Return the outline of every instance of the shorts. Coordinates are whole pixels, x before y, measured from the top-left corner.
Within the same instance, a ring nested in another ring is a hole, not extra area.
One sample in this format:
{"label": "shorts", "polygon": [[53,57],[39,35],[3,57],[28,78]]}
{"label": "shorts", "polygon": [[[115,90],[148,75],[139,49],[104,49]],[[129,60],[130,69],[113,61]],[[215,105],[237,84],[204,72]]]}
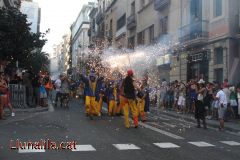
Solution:
{"label": "shorts", "polygon": [[224,107],[219,107],[218,110],[218,117],[219,119],[223,119],[224,118],[227,107],[227,104],[225,104]]}
{"label": "shorts", "polygon": [[178,99],[178,106],[185,106],[185,101],[186,101],[184,97],[182,96],[181,95]]}

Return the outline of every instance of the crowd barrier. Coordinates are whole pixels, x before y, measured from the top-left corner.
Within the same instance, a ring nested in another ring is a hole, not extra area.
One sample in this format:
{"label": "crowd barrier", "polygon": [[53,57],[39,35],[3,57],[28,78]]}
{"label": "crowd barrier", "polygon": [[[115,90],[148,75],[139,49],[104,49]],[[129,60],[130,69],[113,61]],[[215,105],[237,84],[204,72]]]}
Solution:
{"label": "crowd barrier", "polygon": [[10,97],[11,103],[14,108],[28,108],[27,104],[26,103],[26,87],[24,85],[16,84],[10,84],[9,87],[10,93]]}

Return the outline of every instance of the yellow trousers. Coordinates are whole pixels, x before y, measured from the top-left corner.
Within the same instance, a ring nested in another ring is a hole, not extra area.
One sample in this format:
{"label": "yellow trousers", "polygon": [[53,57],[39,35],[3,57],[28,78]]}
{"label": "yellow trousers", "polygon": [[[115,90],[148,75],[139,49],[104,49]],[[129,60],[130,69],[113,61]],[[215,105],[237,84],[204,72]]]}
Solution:
{"label": "yellow trousers", "polygon": [[137,105],[138,111],[140,115],[142,121],[146,121],[145,113],[144,109],[145,105],[145,100],[143,99],[137,98]]}
{"label": "yellow trousers", "polygon": [[111,100],[109,101],[108,110],[108,115],[110,116],[114,116],[115,115],[116,101],[115,100]]}
{"label": "yellow trousers", "polygon": [[129,118],[129,107],[130,109],[132,114],[135,127],[138,127],[138,110],[136,105],[136,101],[134,99],[130,99],[126,98],[126,102],[124,106],[123,107],[124,115],[124,119],[125,127],[128,128],[130,127]]}
{"label": "yellow trousers", "polygon": [[94,115],[99,115],[99,113],[96,107],[96,104],[95,97],[86,96],[85,104],[86,112],[87,114]]}
{"label": "yellow trousers", "polygon": [[118,106],[117,105],[115,112],[116,114],[120,114],[123,109],[123,107],[126,103],[126,98],[120,95],[119,99],[120,97],[119,101],[120,99],[120,102]]}
{"label": "yellow trousers", "polygon": [[96,106],[98,113],[101,113],[102,110],[103,100],[101,96],[98,102],[96,102]]}

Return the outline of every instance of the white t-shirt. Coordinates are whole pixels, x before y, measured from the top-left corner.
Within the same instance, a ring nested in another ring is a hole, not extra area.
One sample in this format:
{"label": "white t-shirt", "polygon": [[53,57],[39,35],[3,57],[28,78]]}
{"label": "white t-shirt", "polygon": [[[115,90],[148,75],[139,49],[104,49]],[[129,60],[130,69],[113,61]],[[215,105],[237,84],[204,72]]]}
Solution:
{"label": "white t-shirt", "polygon": [[219,106],[222,104],[227,105],[228,104],[226,96],[224,92],[222,91],[224,90],[220,90],[219,92],[218,90],[216,97],[219,98],[218,103],[219,101]]}
{"label": "white t-shirt", "polygon": [[223,91],[225,93],[227,100],[228,103],[230,103],[230,90],[228,88],[224,88]]}
{"label": "white t-shirt", "polygon": [[57,79],[54,84],[56,88],[56,91],[59,92],[60,92],[61,86],[61,80],[59,79]]}

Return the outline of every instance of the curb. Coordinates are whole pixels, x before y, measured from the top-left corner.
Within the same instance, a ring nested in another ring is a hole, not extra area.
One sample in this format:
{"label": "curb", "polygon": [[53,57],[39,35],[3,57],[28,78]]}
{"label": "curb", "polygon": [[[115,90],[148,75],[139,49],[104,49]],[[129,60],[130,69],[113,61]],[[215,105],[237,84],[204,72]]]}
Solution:
{"label": "curb", "polygon": [[[20,113],[21,112],[25,113],[29,113],[44,112],[49,110],[49,108],[47,107],[36,107],[38,108],[33,108],[19,109],[13,108],[13,111],[16,113]],[[7,110],[7,111],[4,112],[9,113],[11,112]]]}
{"label": "curb", "polygon": [[[191,123],[196,123],[196,121],[194,117],[195,116],[189,117],[181,114],[177,115],[174,113],[172,113],[168,111],[164,112],[165,111],[157,111],[162,114],[163,114],[176,118],[180,118],[186,121],[193,122]],[[229,123],[227,122],[225,122],[225,130],[232,132],[238,133],[239,134],[240,132],[240,128],[238,129],[231,127],[230,128],[227,124]],[[207,120],[206,118],[207,124],[207,126],[211,126],[210,127],[218,129],[219,127],[218,121],[217,120],[215,124],[215,122],[210,122],[213,120]],[[152,113],[153,115],[155,114],[153,113]]]}

